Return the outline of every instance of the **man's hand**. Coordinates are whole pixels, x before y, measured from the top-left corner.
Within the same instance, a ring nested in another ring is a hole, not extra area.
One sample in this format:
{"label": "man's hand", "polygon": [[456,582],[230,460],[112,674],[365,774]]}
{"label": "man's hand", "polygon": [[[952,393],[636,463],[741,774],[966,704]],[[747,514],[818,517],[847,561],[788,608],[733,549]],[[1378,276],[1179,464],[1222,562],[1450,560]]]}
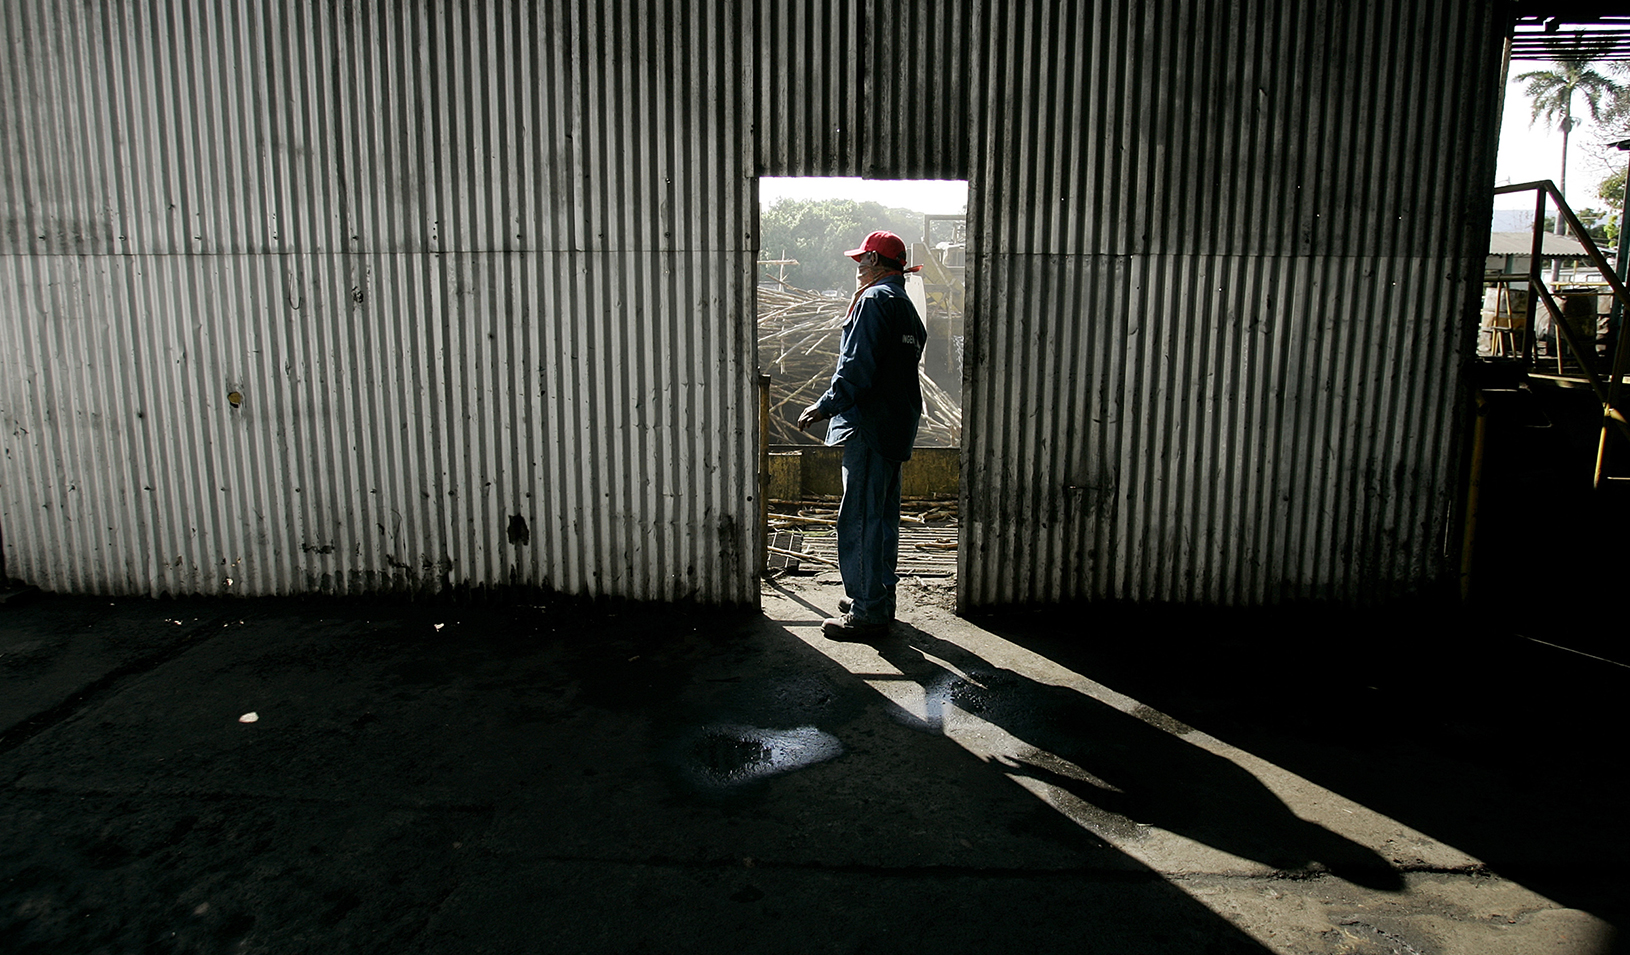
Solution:
{"label": "man's hand", "polygon": [[801,432],[807,431],[810,426],[819,421],[824,420],[829,416],[820,411],[817,404],[812,404],[803,410],[797,421],[797,427]]}

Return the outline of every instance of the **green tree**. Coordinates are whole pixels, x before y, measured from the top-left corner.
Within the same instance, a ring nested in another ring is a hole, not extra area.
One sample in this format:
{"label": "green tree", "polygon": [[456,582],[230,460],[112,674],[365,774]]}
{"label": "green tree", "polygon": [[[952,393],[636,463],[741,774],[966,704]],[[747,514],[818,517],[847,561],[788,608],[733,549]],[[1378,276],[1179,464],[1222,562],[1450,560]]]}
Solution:
{"label": "green tree", "polygon": [[1610,144],[1630,135],[1630,61],[1616,61],[1608,64],[1608,71],[1613,77],[1613,89],[1604,97],[1598,124],[1606,135],[1601,145],[1605,148],[1612,148]]}
{"label": "green tree", "polygon": [[[1583,96],[1592,119],[1600,120],[1603,98],[1615,98],[1620,88],[1618,84],[1593,68],[1590,57],[1581,56],[1556,62],[1553,69],[1527,72],[1519,75],[1516,80],[1526,83],[1525,92],[1532,104],[1531,125],[1538,122],[1555,123],[1562,134],[1561,174],[1558,183],[1559,191],[1566,197],[1567,156],[1570,133],[1578,124],[1573,112],[1573,102],[1576,93]],[[1559,225],[1558,232],[1564,231],[1564,227]]]}
{"label": "green tree", "polygon": [[1601,248],[1611,251],[1611,246],[1606,245],[1610,238],[1610,231],[1608,227],[1609,219],[1617,215],[1610,210],[1604,210],[1591,207],[1587,207],[1576,211],[1576,215],[1584,226],[1592,240]]}
{"label": "green tree", "polygon": [[[817,291],[835,289],[847,292],[854,290],[854,263],[841,253],[859,245],[868,233],[881,229],[899,234],[908,244],[922,239],[923,214],[911,209],[888,207],[876,202],[860,202],[844,199],[782,199],[762,212],[760,222],[761,259],[797,258],[799,265],[786,267],[786,282],[793,286]],[[779,275],[779,269],[769,269],[770,275]]]}
{"label": "green tree", "polygon": [[1598,197],[1608,206],[1607,221],[1603,224],[1610,243],[1609,248],[1616,247],[1619,228],[1622,221],[1625,193],[1627,168],[1622,164],[1618,171],[1604,179],[1598,190]]}
{"label": "green tree", "polygon": [[1614,82],[1613,88],[1603,97],[1593,151],[1599,168],[1608,173],[1597,189],[1595,197],[1605,203],[1609,221],[1603,225],[1609,237],[1609,248],[1616,248],[1618,233],[1622,219],[1626,177],[1626,164],[1630,154],[1617,148],[1616,143],[1630,137],[1630,60],[1606,63],[1606,70]]}

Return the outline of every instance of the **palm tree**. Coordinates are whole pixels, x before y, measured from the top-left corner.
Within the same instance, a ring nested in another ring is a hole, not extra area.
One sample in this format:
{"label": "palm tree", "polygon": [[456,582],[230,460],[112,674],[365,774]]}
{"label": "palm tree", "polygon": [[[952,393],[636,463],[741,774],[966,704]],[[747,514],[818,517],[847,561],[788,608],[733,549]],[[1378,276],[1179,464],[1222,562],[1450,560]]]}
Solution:
{"label": "palm tree", "polygon": [[[1578,125],[1571,111],[1575,92],[1583,94],[1592,120],[1600,119],[1602,98],[1614,98],[1620,91],[1618,84],[1593,68],[1589,56],[1578,56],[1556,61],[1554,69],[1528,72],[1519,75],[1516,79],[1527,84],[1524,92],[1532,101],[1531,125],[1543,119],[1547,123],[1556,123],[1562,134],[1562,160],[1558,190],[1566,197],[1567,150],[1570,132]],[[1566,228],[1563,217],[1558,215],[1557,234],[1565,234]]]}

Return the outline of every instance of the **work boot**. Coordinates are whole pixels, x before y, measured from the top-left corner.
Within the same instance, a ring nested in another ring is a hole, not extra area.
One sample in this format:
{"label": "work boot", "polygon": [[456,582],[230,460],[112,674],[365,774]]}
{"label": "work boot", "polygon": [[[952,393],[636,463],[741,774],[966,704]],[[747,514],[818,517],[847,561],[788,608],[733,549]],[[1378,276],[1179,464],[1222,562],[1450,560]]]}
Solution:
{"label": "work boot", "polygon": [[851,613],[844,612],[837,617],[824,620],[822,626],[823,633],[826,637],[836,640],[861,641],[882,636],[888,632],[889,623],[870,623],[857,621]]}
{"label": "work boot", "polygon": [[[840,614],[848,614],[852,612],[853,601],[849,596],[839,597],[837,604],[837,609]],[[891,623],[893,618],[891,613]]]}

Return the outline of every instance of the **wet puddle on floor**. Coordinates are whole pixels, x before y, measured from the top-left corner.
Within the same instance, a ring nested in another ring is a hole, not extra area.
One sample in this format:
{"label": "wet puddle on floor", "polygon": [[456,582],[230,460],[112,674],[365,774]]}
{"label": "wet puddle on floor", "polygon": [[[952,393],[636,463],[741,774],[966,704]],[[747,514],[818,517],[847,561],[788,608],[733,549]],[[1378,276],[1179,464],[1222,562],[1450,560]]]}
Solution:
{"label": "wet puddle on floor", "polygon": [[836,737],[810,726],[779,730],[733,725],[715,725],[703,728],[682,750],[681,759],[687,773],[696,783],[707,788],[727,788],[764,779],[820,763],[842,754],[843,747]]}

